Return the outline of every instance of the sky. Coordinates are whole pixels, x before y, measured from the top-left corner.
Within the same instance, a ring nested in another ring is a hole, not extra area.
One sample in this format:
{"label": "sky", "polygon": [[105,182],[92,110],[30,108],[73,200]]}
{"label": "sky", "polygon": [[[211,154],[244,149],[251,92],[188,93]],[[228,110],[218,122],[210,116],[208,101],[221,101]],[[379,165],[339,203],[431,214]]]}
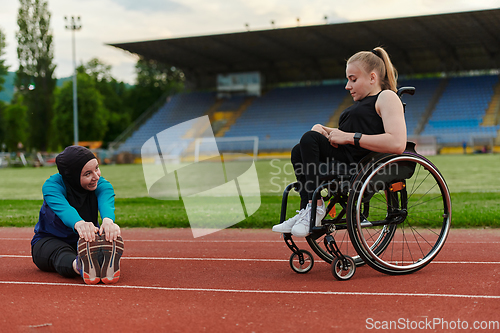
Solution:
{"label": "sky", "polygon": [[[246,31],[245,23],[249,25],[250,30],[263,30],[272,28],[271,21],[274,21],[277,28],[297,26],[297,17],[301,26],[324,24],[327,15],[327,23],[333,24],[337,23],[477,10],[500,8],[500,0],[324,0],[135,0],[47,0],[51,18],[51,30],[54,37],[54,61],[56,65],[55,76],[59,78],[72,76],[73,70],[71,30],[66,30],[64,16],[80,16],[82,29],[75,32],[77,64],[85,63],[95,57],[112,67],[112,75],[118,80],[133,84],[135,79],[134,66],[138,57],[122,50],[106,45],[110,43],[139,41]],[[19,0],[0,0],[0,29],[5,34],[7,46],[3,58],[11,71],[16,71],[18,66],[15,35],[18,30],[17,19]]]}

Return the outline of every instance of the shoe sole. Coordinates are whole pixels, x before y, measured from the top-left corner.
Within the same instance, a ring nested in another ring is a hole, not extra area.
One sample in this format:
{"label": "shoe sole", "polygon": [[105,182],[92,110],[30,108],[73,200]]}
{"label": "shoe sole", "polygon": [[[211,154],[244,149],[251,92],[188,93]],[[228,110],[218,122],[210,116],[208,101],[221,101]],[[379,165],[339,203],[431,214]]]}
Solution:
{"label": "shoe sole", "polygon": [[295,233],[292,229],[291,233],[293,236],[300,237],[306,237],[312,233],[308,232],[310,233],[305,233],[305,234],[295,231]]}
{"label": "shoe sole", "polygon": [[284,233],[290,233],[291,231],[291,227],[290,230],[276,230],[273,226],[272,230],[273,232]]}
{"label": "shoe sole", "polygon": [[121,257],[123,253],[124,249],[124,243],[122,238],[119,235],[116,241],[109,242],[103,239],[102,252],[103,250],[104,259],[103,264],[101,268],[101,281],[106,284],[113,284],[119,281],[120,275],[120,265]]}
{"label": "shoe sole", "polygon": [[299,220],[295,221],[293,225],[288,229],[288,228],[284,230],[280,228],[284,228],[283,227],[284,222],[273,226],[272,229],[273,232],[284,233],[291,233],[291,231],[293,227],[296,223]]}
{"label": "shoe sole", "polygon": [[101,279],[100,277],[101,269],[99,264],[97,255],[101,246],[99,238],[97,234],[95,241],[91,242],[87,242],[83,239],[79,239],[78,244],[78,254],[81,261],[82,269],[82,278],[86,284],[95,284],[99,283]]}
{"label": "shoe sole", "polygon": [[[293,230],[293,226],[291,232],[291,233],[293,236],[300,237],[306,237],[310,235],[311,233],[312,232],[303,233],[299,233],[295,232],[294,234]],[[316,221],[315,226],[318,227],[322,226],[322,221],[325,217],[326,215],[327,214],[323,215],[321,219]]]}

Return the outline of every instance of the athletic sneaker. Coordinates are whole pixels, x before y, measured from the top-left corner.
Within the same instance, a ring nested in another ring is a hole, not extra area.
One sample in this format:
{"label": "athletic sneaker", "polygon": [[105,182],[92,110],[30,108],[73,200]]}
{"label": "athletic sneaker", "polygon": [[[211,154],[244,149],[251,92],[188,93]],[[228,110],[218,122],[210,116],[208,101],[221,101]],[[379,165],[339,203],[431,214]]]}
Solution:
{"label": "athletic sneaker", "polygon": [[95,284],[99,283],[101,274],[101,268],[98,261],[98,255],[100,251],[101,245],[101,236],[96,235],[94,242],[87,242],[82,238],[79,239],[78,244],[78,251],[77,264],[79,268],[80,274],[86,284]]}
{"label": "athletic sneaker", "polygon": [[[300,214],[300,218],[294,226],[293,226],[291,231],[292,235],[300,237],[307,237],[310,233],[311,206],[309,202],[303,213],[304,214]],[[321,222],[326,215],[326,211],[324,201],[322,206],[317,206],[316,211],[316,219],[315,226],[321,226]]]}
{"label": "athletic sneaker", "polygon": [[113,284],[119,281],[120,273],[120,262],[124,249],[124,244],[123,240],[119,235],[116,241],[106,241],[104,235],[102,236],[103,242],[102,249],[104,256],[104,261],[102,265],[101,272],[100,276],[102,281],[106,284]]}
{"label": "athletic sneaker", "polygon": [[304,209],[295,211],[298,213],[298,214],[283,222],[272,227],[272,231],[282,233],[290,233],[292,229],[293,226],[299,221],[300,217],[300,216],[304,211]]}

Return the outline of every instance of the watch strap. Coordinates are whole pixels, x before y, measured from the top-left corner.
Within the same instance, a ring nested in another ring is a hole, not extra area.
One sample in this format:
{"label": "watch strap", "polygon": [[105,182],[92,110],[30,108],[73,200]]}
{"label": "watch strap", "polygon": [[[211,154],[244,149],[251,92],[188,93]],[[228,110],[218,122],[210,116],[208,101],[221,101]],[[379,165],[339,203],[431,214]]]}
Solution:
{"label": "watch strap", "polygon": [[360,148],[359,140],[361,139],[362,135],[362,133],[356,132],[354,135],[354,143],[355,147]]}

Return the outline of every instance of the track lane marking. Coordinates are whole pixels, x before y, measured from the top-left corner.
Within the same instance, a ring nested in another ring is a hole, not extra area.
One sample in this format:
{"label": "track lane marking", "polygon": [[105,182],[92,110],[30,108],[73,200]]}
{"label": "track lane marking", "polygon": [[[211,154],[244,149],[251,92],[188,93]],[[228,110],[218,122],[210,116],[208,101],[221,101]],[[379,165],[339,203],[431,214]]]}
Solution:
{"label": "track lane marking", "polygon": [[[125,242],[162,242],[169,243],[167,242],[178,243],[192,242],[201,243],[284,243],[284,240],[198,240],[194,239],[180,240],[152,240],[130,239],[126,239]],[[0,238],[0,241],[4,240],[7,241],[31,241],[31,238]],[[294,242],[296,243],[306,243],[305,239]]]}
{"label": "track lane marking", "polygon": [[[159,260],[188,261],[239,261],[262,262],[289,262],[289,259],[270,259],[248,258],[223,258],[201,257],[130,257],[122,256],[121,260],[122,259],[131,260]],[[487,261],[483,262],[479,261],[440,261],[434,260],[430,263],[437,264],[485,264],[500,265],[500,261]],[[32,258],[31,256],[23,255],[0,255],[0,258]],[[325,263],[327,262],[321,261],[317,261],[320,263]],[[409,263],[408,261],[403,263]]]}
{"label": "track lane marking", "polygon": [[[200,240],[194,239],[178,240],[171,240],[167,239],[163,240],[152,240],[130,239],[126,239],[125,242],[148,242],[181,243],[191,242],[196,243],[284,243],[284,240]],[[490,241],[492,242],[484,241],[472,241],[474,242],[466,241],[461,242],[455,241],[446,241],[445,244],[500,244],[500,241]],[[4,240],[7,241],[31,241],[31,238],[0,238],[0,241]],[[306,240],[293,241],[296,243],[306,243]],[[403,243],[403,241],[395,241],[395,243]],[[404,243],[416,243],[418,242],[412,241]]]}
{"label": "track lane marking", "polygon": [[81,284],[59,283],[40,282],[20,281],[0,281],[0,284],[13,285],[63,286],[80,287],[109,288],[148,290],[177,291],[204,292],[233,293],[275,294],[308,295],[333,295],[356,296],[392,296],[415,297],[430,297],[453,298],[467,298],[474,299],[478,298],[483,299],[500,299],[500,295],[475,295],[453,294],[437,294],[415,293],[386,293],[364,292],[345,292],[323,291],[297,291],[275,290],[228,289],[202,288],[160,287],[144,286],[122,285],[91,285]]}

